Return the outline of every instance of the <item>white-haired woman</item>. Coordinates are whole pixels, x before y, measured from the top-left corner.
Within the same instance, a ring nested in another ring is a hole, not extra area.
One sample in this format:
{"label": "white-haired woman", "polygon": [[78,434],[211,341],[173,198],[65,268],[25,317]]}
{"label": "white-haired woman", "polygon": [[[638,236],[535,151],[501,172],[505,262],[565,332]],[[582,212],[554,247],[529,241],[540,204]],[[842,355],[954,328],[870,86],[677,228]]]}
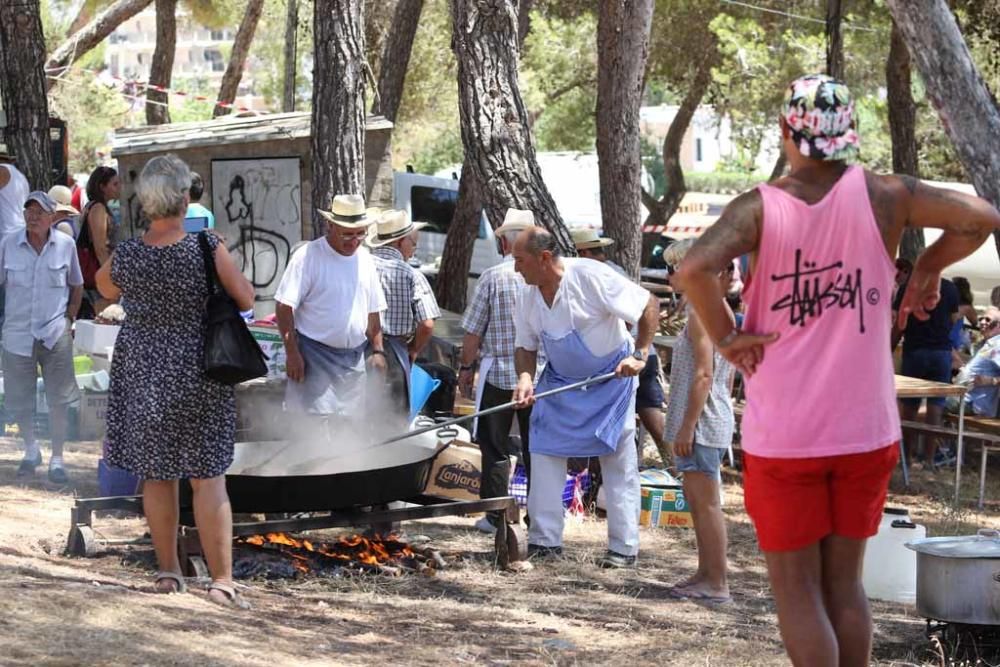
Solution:
{"label": "white-haired woman", "polygon": [[[730,398],[732,367],[717,351],[693,309],[688,308],[688,320],[672,352],[670,391],[664,436],[672,444],[677,470],[682,473],[685,498],[691,510],[698,551],[698,568],[695,574],[672,588],[674,596],[718,603],[730,601],[727,577],[727,534],[720,501],[721,465],[723,456],[733,441],[734,415]],[[681,241],[664,250],[664,259],[670,271],[680,263],[694,241]],[[731,265],[717,276],[725,293],[729,287],[735,268]]]}
{"label": "white-haired woman", "polygon": [[[197,236],[183,231],[183,219],[189,203],[190,169],[174,155],[150,159],[138,179],[137,196],[151,224],[142,236],[119,243],[110,260],[97,273],[97,286],[105,298],[122,301],[127,317],[116,343],[112,366],[106,437],[108,462],[144,478],[143,503],[160,571],[155,575],[155,590],[165,593],[186,591],[177,553],[178,479],[189,479],[193,490],[194,515],[212,579],[208,597],[221,604],[245,606],[232,585],[232,517],[223,474],[232,462],[235,431],[235,401],[232,387],[209,379],[203,372],[204,304],[207,294],[204,259]],[[216,236],[208,235],[221,285],[243,310],[253,307],[254,291]]]}

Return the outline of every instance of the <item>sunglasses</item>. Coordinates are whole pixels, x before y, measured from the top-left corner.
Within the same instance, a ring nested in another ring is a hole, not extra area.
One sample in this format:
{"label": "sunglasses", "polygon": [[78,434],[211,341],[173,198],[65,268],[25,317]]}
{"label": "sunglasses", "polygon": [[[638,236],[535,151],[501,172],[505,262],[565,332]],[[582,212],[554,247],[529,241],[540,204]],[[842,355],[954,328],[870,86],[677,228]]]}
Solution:
{"label": "sunglasses", "polygon": [[991,327],[997,324],[996,320],[986,317],[982,317],[977,320],[981,327],[987,328]]}

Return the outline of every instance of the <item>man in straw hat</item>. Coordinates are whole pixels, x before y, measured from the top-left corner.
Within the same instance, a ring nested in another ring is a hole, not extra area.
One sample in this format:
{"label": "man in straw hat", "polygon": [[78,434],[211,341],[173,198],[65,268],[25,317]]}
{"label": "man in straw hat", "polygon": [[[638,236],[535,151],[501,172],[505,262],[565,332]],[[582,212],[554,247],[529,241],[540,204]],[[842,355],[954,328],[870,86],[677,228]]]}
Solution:
{"label": "man in straw hat", "polygon": [[[937,227],[944,231],[917,259],[899,309],[900,323],[911,316],[924,321],[939,300],[941,270],[974,252],[1000,225],[1000,213],[980,198],[929,186],[910,176],[877,175],[849,162],[858,152],[851,93],[843,83],[821,74],[799,78],[788,87],[778,122],[790,169],[788,176],[738,196],[686,254],[672,280],[684,292],[713,343],[746,377],[747,405],[742,424],[745,501],[765,557],[785,647],[794,665],[869,665],[872,640],[872,620],[861,577],[866,540],[877,532],[889,480],[899,455],[900,425],[889,346],[894,269],[892,261],[905,228]],[[736,257],[751,254],[744,326],[737,330],[718,276]]]}
{"label": "man in straw hat", "polygon": [[[664,466],[672,465],[672,457],[668,446],[663,439],[665,421],[663,413],[664,394],[659,380],[660,368],[659,359],[654,348],[650,347],[645,367],[639,376],[639,383],[636,396],[636,410],[644,427],[653,439]],[[607,258],[605,249],[614,243],[613,239],[599,236],[598,230],[589,228],[571,229],[571,236],[579,257],[599,261],[610,267],[623,276],[627,276],[623,268]],[[642,448],[640,442],[640,459]]]}
{"label": "man in straw hat", "polygon": [[416,251],[419,232],[427,223],[413,223],[405,210],[390,209],[382,212],[370,230],[367,240],[372,252],[388,307],[381,313],[381,323],[387,354],[387,383],[393,397],[405,416],[409,411],[409,377],[411,364],[429,341],[433,332],[434,320],[442,314],[425,275],[406,262]]}
{"label": "man in straw hat", "polygon": [[56,203],[54,228],[59,231],[64,233],[75,239],[77,236],[77,223],[80,211],[71,205],[72,197],[72,192],[66,185],[53,185],[47,193]]}
{"label": "man in straw hat", "polygon": [[329,223],[326,235],[309,242],[293,254],[276,293],[276,314],[287,357],[286,407],[291,411],[313,414],[363,418],[366,373],[365,350],[370,347],[370,365],[383,373],[387,367],[379,314],[387,307],[373,257],[361,247],[371,220],[360,195],[336,195],[329,211],[318,211]]}
{"label": "man in straw hat", "polygon": [[[517,233],[535,226],[533,212],[508,208],[503,224],[495,230],[504,260],[483,272],[478,280],[474,296],[463,317],[462,326],[466,333],[463,340],[459,385],[464,395],[471,396],[478,361],[478,383],[474,392],[477,411],[510,402],[517,382],[514,360],[515,339],[514,310],[516,295],[525,283],[515,269],[511,253]],[[530,407],[516,412],[504,411],[480,418],[473,423],[473,433],[482,453],[482,472],[480,497],[484,499],[507,495],[511,455],[517,455],[527,469],[531,468],[528,453]],[[498,513],[478,520],[475,527],[486,532],[494,530],[501,518]],[[512,451],[510,431],[516,413],[521,437],[521,451]]]}
{"label": "man in straw hat", "polygon": [[[515,265],[527,284],[519,294],[515,312],[517,385],[513,397],[522,407],[535,403],[534,377],[539,351],[544,351],[547,361],[537,384],[539,393],[612,372],[619,377],[545,398],[534,405],[530,423],[532,464],[528,511],[531,521],[529,532],[529,554],[560,555],[564,520],[562,499],[568,457],[599,456],[607,503],[608,551],[599,563],[603,567],[621,568],[634,566],[639,548],[639,518],[640,484],[634,443],[636,378],[643,368],[658,323],[659,305],[654,295],[600,263],[580,258],[562,258],[553,234],[537,227],[520,233],[514,246]],[[633,339],[624,323],[638,323],[638,335]]]}

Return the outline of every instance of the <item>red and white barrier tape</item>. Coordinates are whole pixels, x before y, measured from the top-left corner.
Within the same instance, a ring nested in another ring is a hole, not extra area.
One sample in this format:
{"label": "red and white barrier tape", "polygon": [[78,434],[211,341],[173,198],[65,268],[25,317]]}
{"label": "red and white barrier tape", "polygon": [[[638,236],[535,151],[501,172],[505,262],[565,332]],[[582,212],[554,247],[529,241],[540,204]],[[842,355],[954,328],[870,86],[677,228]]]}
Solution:
{"label": "red and white barrier tape", "polygon": [[[135,86],[134,94],[125,94],[125,96],[134,99],[145,97],[146,91],[150,90],[197,101],[214,101],[211,97],[182,90],[170,88],[134,79],[125,79],[105,72],[80,68],[81,71],[93,74],[95,79],[109,79],[125,86]],[[216,106],[240,112],[255,110],[244,106],[238,106],[233,102],[214,102]],[[60,71],[64,73],[69,69],[62,67],[47,70],[47,77],[55,81],[64,81],[61,75],[52,75],[51,72]],[[147,100],[147,103],[167,106],[162,102]]]}
{"label": "red and white barrier tape", "polygon": [[642,228],[643,233],[662,233],[666,232],[700,234],[704,232],[707,228],[707,226],[683,226],[661,225],[649,225]]}

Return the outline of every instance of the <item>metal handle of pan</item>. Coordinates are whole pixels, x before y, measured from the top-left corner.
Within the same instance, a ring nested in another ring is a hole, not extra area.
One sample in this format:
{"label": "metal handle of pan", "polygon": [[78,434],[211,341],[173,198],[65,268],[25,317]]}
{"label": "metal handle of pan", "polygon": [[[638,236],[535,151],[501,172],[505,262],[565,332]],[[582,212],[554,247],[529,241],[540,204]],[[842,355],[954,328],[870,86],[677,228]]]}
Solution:
{"label": "metal handle of pan", "polygon": [[[423,427],[398,435],[375,444],[368,448],[378,447],[396,442],[425,433],[475,419],[479,417],[515,408],[516,402],[512,401],[491,408]],[[578,389],[612,379],[616,377],[616,372],[610,372],[605,374],[591,377],[581,381],[546,391],[535,395],[535,400],[541,400],[547,397],[567,391]]]}

